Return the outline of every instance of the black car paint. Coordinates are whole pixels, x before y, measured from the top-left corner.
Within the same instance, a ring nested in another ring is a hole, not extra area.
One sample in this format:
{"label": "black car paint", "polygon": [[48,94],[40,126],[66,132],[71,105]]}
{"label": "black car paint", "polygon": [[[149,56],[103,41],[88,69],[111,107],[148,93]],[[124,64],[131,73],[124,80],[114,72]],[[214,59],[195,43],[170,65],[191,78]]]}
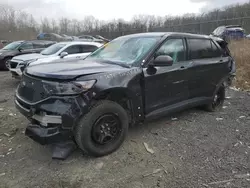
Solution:
{"label": "black car paint", "polygon": [[[0,70],[5,68],[5,61],[6,59],[10,59],[16,56],[21,55],[32,53],[40,53],[46,47],[42,48],[35,48],[29,49],[19,50],[19,46],[18,49],[8,50],[0,49],[0,54],[1,52],[0,59]],[[35,43],[42,44],[44,44],[47,48],[50,45],[54,44],[56,42],[50,41],[35,41]],[[20,45],[20,46],[26,43],[34,43],[31,41],[23,41]]]}
{"label": "black car paint", "polygon": [[[28,77],[39,80],[52,80],[56,82],[81,81],[96,79],[97,81],[93,88],[86,92],[75,96],[51,96],[35,101],[28,102],[24,95],[20,96],[20,85],[16,95],[16,106],[25,116],[30,118],[33,114],[42,111],[62,116],[62,126],[58,127],[63,130],[68,129],[72,131],[81,117],[89,111],[93,102],[109,94],[113,95],[120,94],[126,96],[129,100],[129,104],[132,116],[132,125],[163,113],[167,113],[196,105],[205,104],[212,101],[214,92],[219,85],[228,78],[229,69],[228,69],[230,61],[228,61],[224,58],[212,61],[195,61],[189,60],[185,62],[168,67],[153,67],[148,65],[152,62],[154,53],[164,41],[171,37],[177,37],[186,38],[193,37],[204,38],[204,36],[177,33],[159,34],[162,38],[150,53],[145,57],[140,66],[125,68],[118,65],[113,65],[102,62],[95,62],[85,61],[67,64],[67,63],[44,65],[31,66],[26,69],[23,77]],[[196,96],[197,86],[202,86],[197,92],[203,96]],[[34,85],[33,92],[36,90],[39,85]],[[41,137],[35,133],[31,137]],[[193,74],[198,71],[198,78]],[[32,84],[33,80],[29,80],[30,84]],[[214,64],[221,64],[215,67]],[[211,75],[211,69],[214,73]],[[186,47],[188,52],[188,45]],[[200,66],[201,64],[206,66]]]}

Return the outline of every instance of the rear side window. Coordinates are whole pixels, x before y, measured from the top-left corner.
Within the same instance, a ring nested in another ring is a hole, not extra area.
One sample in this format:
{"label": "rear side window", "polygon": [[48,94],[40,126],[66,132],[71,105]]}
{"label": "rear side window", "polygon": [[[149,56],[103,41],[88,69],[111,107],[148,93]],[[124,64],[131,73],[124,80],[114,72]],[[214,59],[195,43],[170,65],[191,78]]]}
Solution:
{"label": "rear side window", "polygon": [[209,41],[211,42],[212,49],[211,53],[211,57],[221,57],[222,55],[222,54],[221,50],[217,47],[213,41]]}
{"label": "rear side window", "polygon": [[93,45],[82,45],[82,53],[86,53],[93,52],[98,49],[98,47]]}
{"label": "rear side window", "polygon": [[188,42],[190,54],[190,58],[193,59],[197,59],[212,58],[219,57],[222,55],[220,51],[217,47],[211,40],[205,39],[188,39]]}
{"label": "rear side window", "polygon": [[34,43],[33,42],[33,46],[35,49],[40,48],[44,48],[46,46],[44,44]]}
{"label": "rear side window", "polygon": [[80,45],[74,45],[70,46],[63,51],[66,52],[69,54],[75,54],[82,53],[82,49]]}

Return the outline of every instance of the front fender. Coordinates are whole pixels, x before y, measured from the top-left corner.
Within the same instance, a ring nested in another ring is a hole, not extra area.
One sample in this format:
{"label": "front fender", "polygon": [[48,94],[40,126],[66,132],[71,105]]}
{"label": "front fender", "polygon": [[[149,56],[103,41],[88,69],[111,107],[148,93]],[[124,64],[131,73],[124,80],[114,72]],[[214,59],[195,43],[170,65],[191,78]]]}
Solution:
{"label": "front fender", "polygon": [[111,95],[115,95],[124,96],[129,100],[132,112],[134,123],[145,120],[144,119],[144,113],[143,109],[144,109],[142,96],[141,93],[142,92],[136,92],[128,88],[122,87],[116,87],[114,88],[104,89],[94,96],[95,99],[101,98],[103,96]]}

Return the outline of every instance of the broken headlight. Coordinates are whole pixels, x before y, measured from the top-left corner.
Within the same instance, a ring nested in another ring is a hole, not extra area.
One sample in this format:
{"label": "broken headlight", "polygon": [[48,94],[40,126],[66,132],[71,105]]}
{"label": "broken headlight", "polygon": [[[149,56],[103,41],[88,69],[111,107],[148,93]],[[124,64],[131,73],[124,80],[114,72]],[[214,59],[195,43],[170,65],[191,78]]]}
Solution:
{"label": "broken headlight", "polygon": [[43,87],[48,94],[51,95],[72,95],[79,94],[92,88],[93,86],[96,82],[96,80],[87,80],[89,81],[84,81],[66,82],[56,82],[42,81],[43,83]]}

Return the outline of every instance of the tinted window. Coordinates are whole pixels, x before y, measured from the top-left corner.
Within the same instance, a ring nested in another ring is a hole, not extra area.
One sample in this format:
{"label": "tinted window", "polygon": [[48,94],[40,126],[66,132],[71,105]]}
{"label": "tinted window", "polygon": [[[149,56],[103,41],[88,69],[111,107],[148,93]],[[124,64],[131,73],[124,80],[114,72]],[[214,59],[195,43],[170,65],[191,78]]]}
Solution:
{"label": "tinted window", "polygon": [[181,39],[169,39],[157,50],[156,55],[156,56],[163,55],[167,55],[173,58],[173,63],[178,62],[186,60],[186,52],[184,47],[183,40]]}
{"label": "tinted window", "polygon": [[20,48],[25,49],[33,49],[33,44],[31,43],[25,43],[21,45]]}
{"label": "tinted window", "polygon": [[44,48],[46,46],[44,44],[34,43],[33,42],[33,47],[36,48]]}
{"label": "tinted window", "polygon": [[212,50],[211,54],[212,52],[211,56],[214,57],[218,57],[222,56],[222,53],[219,49],[214,43],[214,42],[211,41],[212,49]]}
{"label": "tinted window", "polygon": [[82,53],[94,52],[97,48],[98,50],[98,47],[97,46],[89,45],[82,45]]}
{"label": "tinted window", "polygon": [[69,54],[73,54],[82,53],[82,50],[80,45],[75,45],[71,46],[65,49],[64,52],[67,52]]}
{"label": "tinted window", "polygon": [[188,39],[189,48],[190,52],[190,58],[193,59],[198,59],[209,58],[218,57],[222,54],[218,51],[220,50],[210,41],[212,40],[202,39]]}

